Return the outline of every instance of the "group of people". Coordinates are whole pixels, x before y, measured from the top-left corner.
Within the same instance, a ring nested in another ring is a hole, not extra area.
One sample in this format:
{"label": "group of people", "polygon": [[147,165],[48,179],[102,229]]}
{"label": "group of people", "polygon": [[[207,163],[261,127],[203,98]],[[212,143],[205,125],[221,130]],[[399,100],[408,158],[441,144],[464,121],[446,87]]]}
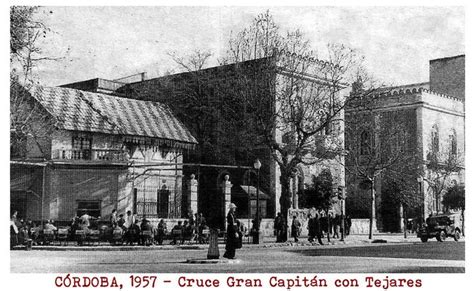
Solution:
{"label": "group of people", "polygon": [[[171,244],[176,244],[179,240],[182,244],[186,240],[195,241],[199,243],[206,243],[206,237],[204,234],[204,230],[208,229],[205,218],[202,213],[198,213],[194,214],[190,213],[188,220],[182,221],[178,221],[178,224],[174,225],[171,230],[172,240]],[[166,225],[162,219],[158,225],[158,233],[161,235],[158,241],[160,245],[166,232]]]}
{"label": "group of people", "polygon": [[[349,235],[352,222],[350,216],[346,216],[343,220],[342,215],[338,215],[330,212],[328,216],[323,212],[316,212],[313,216],[310,212],[307,217],[308,241],[313,243],[316,238],[319,244],[323,245],[321,238],[326,234],[334,238],[338,239],[344,230],[344,236]],[[284,235],[286,235],[286,227],[282,216],[279,212],[275,219],[274,224],[276,237],[276,241],[280,242],[284,241]],[[300,237],[302,225],[297,216],[293,216],[290,229],[291,237],[293,237],[295,242],[299,242],[298,238]],[[341,226],[344,222],[344,228]]]}
{"label": "group of people", "polygon": [[[126,212],[126,215],[120,214],[117,218],[117,212],[114,208],[110,220],[113,229],[123,229],[125,240],[128,243],[138,242],[144,244],[146,239],[150,239],[150,233],[154,241],[155,241],[160,245],[162,245],[165,238],[167,237],[168,233],[167,225],[164,219],[161,219],[156,227],[153,226],[148,219],[144,216],[141,220],[137,220],[130,210]],[[183,221],[179,220],[177,224],[173,226],[170,232],[172,240],[171,244],[183,243],[187,239],[200,243],[204,242],[203,230],[207,228],[206,221],[202,213],[196,213],[194,216],[191,212],[188,219]],[[145,236],[144,232],[149,233]]]}
{"label": "group of people", "polygon": [[10,222],[10,247],[12,248],[17,245],[22,245],[35,234],[34,230],[38,227],[30,220],[25,221],[22,219],[18,218],[18,212],[14,211],[11,217]]}
{"label": "group of people", "polygon": [[47,220],[38,225],[30,219],[25,220],[18,217],[18,211],[13,211],[10,221],[10,242],[11,248],[18,245],[26,245],[29,240],[33,244],[37,242],[40,236],[40,232],[46,230],[57,231],[54,220]]}

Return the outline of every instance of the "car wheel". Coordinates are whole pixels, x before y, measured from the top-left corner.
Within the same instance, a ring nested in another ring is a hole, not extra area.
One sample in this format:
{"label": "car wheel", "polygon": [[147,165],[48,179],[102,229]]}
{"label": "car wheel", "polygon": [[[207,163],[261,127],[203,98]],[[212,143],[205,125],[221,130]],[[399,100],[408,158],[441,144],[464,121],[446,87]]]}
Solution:
{"label": "car wheel", "polygon": [[424,241],[424,243],[428,241],[428,237],[426,236],[421,236],[420,238],[423,243]]}
{"label": "car wheel", "polygon": [[460,236],[460,231],[459,230],[455,230],[454,235],[455,236],[453,236],[455,241],[458,241],[459,240],[461,235]]}
{"label": "car wheel", "polygon": [[441,231],[436,235],[436,239],[440,242],[441,242],[445,241],[446,237],[446,233],[444,231]]}

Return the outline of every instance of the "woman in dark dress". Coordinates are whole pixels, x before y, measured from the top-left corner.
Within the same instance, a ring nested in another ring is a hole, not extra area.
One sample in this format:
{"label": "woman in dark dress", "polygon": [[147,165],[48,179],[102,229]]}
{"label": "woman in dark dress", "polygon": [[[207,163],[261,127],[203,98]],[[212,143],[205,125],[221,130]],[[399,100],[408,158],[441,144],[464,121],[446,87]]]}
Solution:
{"label": "woman in dark dress", "polygon": [[223,256],[224,257],[230,259],[234,259],[235,257],[235,251],[237,247],[239,237],[238,232],[237,222],[235,216],[235,209],[237,208],[235,204],[230,202],[229,211],[227,215],[227,229],[226,246],[225,248],[226,250]]}

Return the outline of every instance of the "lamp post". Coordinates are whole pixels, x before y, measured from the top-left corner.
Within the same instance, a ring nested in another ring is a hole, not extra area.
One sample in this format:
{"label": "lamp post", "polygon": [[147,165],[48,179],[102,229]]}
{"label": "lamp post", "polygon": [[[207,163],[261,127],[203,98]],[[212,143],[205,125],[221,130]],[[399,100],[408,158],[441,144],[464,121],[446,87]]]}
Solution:
{"label": "lamp post", "polygon": [[340,201],[341,213],[341,237],[340,241],[344,241],[345,231],[346,231],[345,226],[345,202],[344,204],[345,196],[345,188],[341,186],[339,186],[338,189],[338,197]]}
{"label": "lamp post", "polygon": [[259,191],[259,174],[261,166],[261,163],[259,159],[256,159],[253,166],[257,171],[257,180],[256,199],[256,216],[255,221],[256,227],[255,232],[256,230],[256,235],[254,241],[255,245],[260,243],[260,220]]}

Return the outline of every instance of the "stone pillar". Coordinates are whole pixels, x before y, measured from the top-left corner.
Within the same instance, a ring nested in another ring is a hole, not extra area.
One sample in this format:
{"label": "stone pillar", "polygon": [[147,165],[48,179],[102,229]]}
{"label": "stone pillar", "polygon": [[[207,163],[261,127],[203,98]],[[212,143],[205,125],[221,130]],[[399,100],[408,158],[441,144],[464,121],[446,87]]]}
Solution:
{"label": "stone pillar", "polygon": [[226,217],[229,210],[229,206],[231,202],[231,187],[233,186],[229,180],[229,175],[225,175],[224,180],[222,183],[222,189],[224,197],[224,207],[225,205],[224,212],[224,217]]}
{"label": "stone pillar", "polygon": [[218,230],[213,228],[210,228],[209,246],[208,249],[207,259],[219,259],[220,255],[219,249],[218,246]]}
{"label": "stone pillar", "polygon": [[192,213],[194,214],[198,212],[198,182],[195,178],[195,174],[191,174],[189,184],[188,206],[188,213]]}

